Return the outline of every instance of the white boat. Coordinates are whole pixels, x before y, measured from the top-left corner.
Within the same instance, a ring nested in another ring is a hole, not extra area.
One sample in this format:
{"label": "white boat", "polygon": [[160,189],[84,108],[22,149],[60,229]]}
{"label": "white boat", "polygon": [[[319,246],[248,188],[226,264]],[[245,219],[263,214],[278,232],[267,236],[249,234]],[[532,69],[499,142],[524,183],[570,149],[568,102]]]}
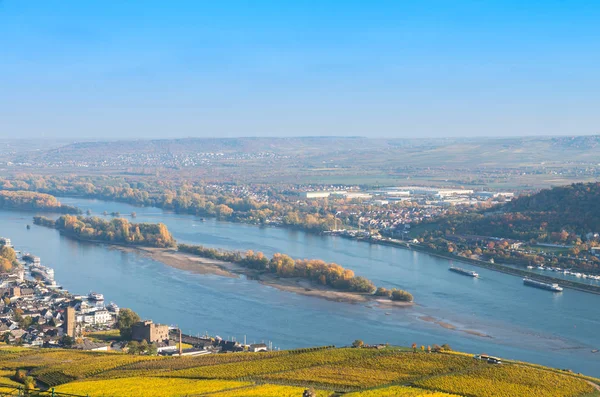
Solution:
{"label": "white boat", "polygon": [[50,282],[54,280],[54,269],[50,268],[51,267],[44,266],[38,263],[34,263],[30,265],[30,272],[33,277],[40,278],[47,281],[51,281]]}
{"label": "white boat", "polygon": [[107,305],[107,309],[116,313],[118,313],[120,309],[119,309],[118,305],[111,301],[109,305]]}
{"label": "white boat", "polygon": [[528,268],[526,269],[533,269],[534,267],[530,265],[526,267]]}
{"label": "white boat", "polygon": [[98,293],[94,292],[90,292],[88,295],[88,299],[97,301],[101,301],[105,299],[104,298],[103,294]]}

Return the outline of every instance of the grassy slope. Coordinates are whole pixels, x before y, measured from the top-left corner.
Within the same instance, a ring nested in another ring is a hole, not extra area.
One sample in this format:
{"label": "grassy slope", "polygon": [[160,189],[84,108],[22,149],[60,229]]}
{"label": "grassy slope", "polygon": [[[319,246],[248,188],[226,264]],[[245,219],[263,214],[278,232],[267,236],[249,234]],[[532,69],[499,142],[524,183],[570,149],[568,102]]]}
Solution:
{"label": "grassy slope", "polygon": [[89,353],[56,349],[50,350],[8,348],[0,349],[0,374],[6,386],[16,385],[9,377],[17,368],[25,369],[39,381],[55,385],[58,392],[95,396],[154,396],[211,395],[224,397],[263,396],[300,396],[305,388],[315,387],[318,396],[331,396],[346,393],[350,396],[412,396],[450,397],[458,395],[486,397],[512,395],[563,396],[600,396],[596,388],[600,380],[545,367],[525,363],[509,362],[497,367],[474,360],[469,354],[453,353],[416,353],[395,347],[380,350],[370,349],[326,348],[258,354],[246,353],[177,358],[136,357],[113,353]]}

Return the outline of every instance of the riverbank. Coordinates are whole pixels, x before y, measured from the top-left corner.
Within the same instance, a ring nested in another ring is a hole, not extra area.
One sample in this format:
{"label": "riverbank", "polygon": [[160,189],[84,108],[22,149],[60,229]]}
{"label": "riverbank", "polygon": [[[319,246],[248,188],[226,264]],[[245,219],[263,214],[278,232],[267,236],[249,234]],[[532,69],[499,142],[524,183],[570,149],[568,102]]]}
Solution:
{"label": "riverbank", "polygon": [[412,250],[428,254],[429,255],[449,260],[453,260],[469,264],[475,266],[519,277],[527,277],[548,283],[557,283],[562,287],[589,293],[600,295],[600,286],[585,284],[563,279],[539,274],[500,264],[483,261],[450,254],[446,254],[426,248],[420,245],[407,242],[398,243],[393,241],[378,239],[372,239],[356,238],[343,235],[338,236],[352,240],[367,242],[373,244],[385,245],[408,250]]}
{"label": "riverbank", "polygon": [[256,281],[264,285],[288,292],[324,299],[331,301],[358,304],[373,304],[382,308],[399,307],[408,307],[414,305],[414,302],[393,301],[369,294],[354,292],[337,291],[325,286],[316,284],[308,280],[297,278],[283,278],[273,274],[261,272],[238,265],[234,263],[200,257],[190,253],[181,252],[171,249],[144,247],[135,247],[115,245],[114,248],[122,251],[136,253],[171,267],[197,274],[211,274],[226,277],[238,277],[243,276]]}

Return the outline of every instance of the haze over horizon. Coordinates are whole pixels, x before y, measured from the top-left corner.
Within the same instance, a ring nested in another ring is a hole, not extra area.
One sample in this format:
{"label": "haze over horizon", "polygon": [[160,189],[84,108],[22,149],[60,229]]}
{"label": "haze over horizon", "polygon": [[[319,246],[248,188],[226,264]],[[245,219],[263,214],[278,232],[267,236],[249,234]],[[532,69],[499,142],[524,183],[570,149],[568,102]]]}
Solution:
{"label": "haze over horizon", "polygon": [[598,135],[600,78],[596,68],[600,61],[600,3],[551,1],[425,1],[412,3],[392,1],[298,2],[283,4],[274,1],[168,2],[154,1],[120,3],[93,1],[49,1],[34,3],[6,0],[0,3],[0,38],[0,138],[123,139],[205,137],[345,135],[396,138],[479,136]]}

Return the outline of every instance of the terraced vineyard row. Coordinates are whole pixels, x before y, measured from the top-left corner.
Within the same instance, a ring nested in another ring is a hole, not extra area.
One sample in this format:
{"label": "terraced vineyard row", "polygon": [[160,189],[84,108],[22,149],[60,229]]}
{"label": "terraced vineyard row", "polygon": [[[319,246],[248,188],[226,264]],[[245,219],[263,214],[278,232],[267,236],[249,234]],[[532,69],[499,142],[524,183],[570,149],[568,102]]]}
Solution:
{"label": "terraced vineyard row", "polygon": [[342,363],[347,361],[376,356],[384,354],[376,350],[358,349],[333,349],[329,350],[321,350],[304,353],[287,355],[267,359],[224,364],[198,367],[161,374],[161,376],[206,379],[236,379],[253,377],[259,375],[292,370],[296,369],[329,364]]}
{"label": "terraced vineyard row", "polygon": [[465,373],[443,375],[415,382],[415,386],[453,393],[479,396],[484,397],[504,397],[521,396],[554,397],[559,396],[568,397],[581,396],[595,391],[594,387],[585,381],[571,376],[522,366],[509,364],[500,366],[489,366]]}
{"label": "terraced vineyard row", "polygon": [[458,395],[426,390],[412,387],[397,386],[388,387],[375,389],[345,394],[344,397],[460,397]]}
{"label": "terraced vineyard row", "polygon": [[45,367],[35,369],[30,373],[35,377],[49,386],[54,386],[75,380],[97,375],[115,368],[133,363],[161,360],[157,357],[139,356],[134,356],[118,354],[109,354],[107,355],[97,356],[94,360],[85,359],[77,360],[76,366],[71,362],[65,362],[57,365],[53,365],[49,368]]}
{"label": "terraced vineyard row", "polygon": [[542,367],[508,363],[493,366],[474,359],[468,355],[409,352],[398,348],[374,349],[331,348],[269,353],[243,353],[221,354],[199,357],[165,357],[131,356],[118,353],[91,353],[71,350],[47,349],[0,349],[0,389],[5,389],[20,385],[12,379],[15,369],[20,369],[48,385],[59,385],[56,391],[94,397],[109,396],[176,396],[185,395],[227,397],[284,397],[301,396],[306,387],[314,387],[319,397],[331,396],[336,392],[344,393],[349,397],[397,396],[402,397],[455,397],[459,395],[473,397],[551,396],[578,397],[600,396],[589,382],[600,383],[598,379],[581,377]]}
{"label": "terraced vineyard row", "polygon": [[175,379],[151,377],[139,378],[141,377],[128,378],[97,380],[91,380],[63,385],[56,388],[56,392],[91,396],[96,397],[130,396],[163,397],[171,397],[193,395],[202,395],[224,390],[228,390],[246,387],[253,384],[249,382],[243,382],[216,380],[205,380]]}

